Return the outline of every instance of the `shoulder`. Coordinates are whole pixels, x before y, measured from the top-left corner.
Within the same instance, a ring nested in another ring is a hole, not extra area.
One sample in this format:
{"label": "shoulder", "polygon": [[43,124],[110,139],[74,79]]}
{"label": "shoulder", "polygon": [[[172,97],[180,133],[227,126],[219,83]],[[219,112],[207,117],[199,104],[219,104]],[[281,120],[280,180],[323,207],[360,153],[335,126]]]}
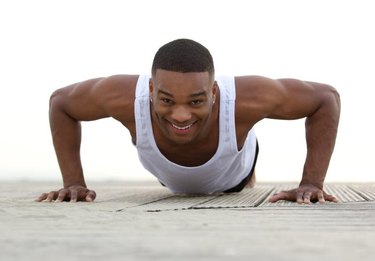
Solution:
{"label": "shoulder", "polygon": [[119,120],[123,122],[124,120],[132,117],[132,115],[134,104],[135,91],[139,75],[115,75],[103,78],[102,78],[94,84],[90,93],[91,96],[102,109],[107,112],[108,115]]}
{"label": "shoulder", "polygon": [[131,92],[134,94],[135,89],[139,75],[112,75],[112,76],[101,78],[95,83],[92,89],[93,93],[93,94],[102,95],[118,95],[124,92],[124,91]]}
{"label": "shoulder", "polygon": [[264,97],[264,94],[270,94],[274,95],[278,94],[282,94],[283,89],[283,85],[281,81],[269,78],[262,76],[237,76],[233,78],[235,79],[236,91],[240,97],[244,95],[249,96],[253,98],[270,98],[268,97]]}
{"label": "shoulder", "polygon": [[268,117],[271,112],[283,101],[283,97],[286,95],[284,87],[281,81],[261,76],[235,76],[236,96],[236,113],[238,120],[243,119],[247,121],[249,116],[254,123],[264,118]]}
{"label": "shoulder", "polygon": [[243,120],[247,121],[256,122],[264,118],[285,119],[295,119],[307,117],[315,112],[322,104],[334,102],[338,96],[334,88],[326,84],[319,83],[288,78],[280,79],[272,79],[260,76],[243,76],[235,78],[237,98],[236,101],[236,116],[239,121]]}

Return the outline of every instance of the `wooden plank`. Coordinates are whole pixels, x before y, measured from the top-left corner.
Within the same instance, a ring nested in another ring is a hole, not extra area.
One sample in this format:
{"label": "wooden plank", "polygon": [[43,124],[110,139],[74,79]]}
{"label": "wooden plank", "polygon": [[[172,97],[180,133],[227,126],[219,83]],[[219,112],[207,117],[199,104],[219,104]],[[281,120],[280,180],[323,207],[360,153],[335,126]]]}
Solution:
{"label": "wooden plank", "polygon": [[136,209],[148,211],[146,212],[154,212],[172,210],[178,210],[191,209],[195,206],[203,203],[213,199],[219,196],[220,195],[198,196],[175,195],[164,199],[160,200],[139,206],[136,207]]}
{"label": "wooden plank", "polygon": [[324,188],[326,193],[330,194],[336,197],[339,201],[344,203],[349,202],[354,202],[365,201],[367,200],[358,193],[351,189],[348,185],[342,184],[326,184]]}
{"label": "wooden plank", "polygon": [[130,187],[109,189],[107,191],[106,188],[100,188],[96,189],[97,195],[96,202],[121,202],[126,203],[130,205],[145,204],[143,203],[151,202],[165,198],[174,195],[170,191],[164,188],[140,187]]}
{"label": "wooden plank", "polygon": [[270,193],[273,189],[273,186],[265,185],[259,185],[254,188],[245,188],[241,193],[220,194],[205,196],[193,196],[177,195],[173,196],[160,200],[139,206],[136,206],[136,209],[144,210],[149,212],[158,211],[174,210],[195,209],[229,208],[255,207],[262,203],[264,200]]}
{"label": "wooden plank", "polygon": [[120,208],[115,211],[120,211],[124,210],[128,208],[133,208],[138,206],[142,206],[148,204],[172,197],[172,195],[170,192],[162,190],[147,190],[149,191],[144,191],[127,195],[126,196],[109,199],[108,202],[117,203],[121,204],[121,208]]}
{"label": "wooden plank", "polygon": [[355,191],[357,193],[364,198],[369,201],[374,201],[375,199],[375,185],[373,184],[358,184],[360,185],[354,184],[356,185],[350,185],[349,187]]}
{"label": "wooden plank", "polygon": [[263,202],[273,189],[273,186],[262,185],[258,185],[253,188],[246,188],[239,193],[224,194],[214,199],[197,205],[192,208],[196,209],[200,209],[221,208],[235,208],[254,207],[258,206],[262,202]]}

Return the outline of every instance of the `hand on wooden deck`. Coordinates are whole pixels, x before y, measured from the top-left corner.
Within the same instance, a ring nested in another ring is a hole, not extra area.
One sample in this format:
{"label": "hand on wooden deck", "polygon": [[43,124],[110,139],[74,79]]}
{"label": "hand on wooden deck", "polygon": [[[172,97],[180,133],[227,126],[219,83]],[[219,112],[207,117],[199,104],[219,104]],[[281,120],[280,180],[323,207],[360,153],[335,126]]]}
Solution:
{"label": "hand on wooden deck", "polygon": [[67,188],[63,188],[57,191],[52,191],[48,193],[44,193],[36,199],[37,202],[41,202],[44,201],[49,202],[56,201],[60,202],[65,201],[75,202],[79,201],[90,202],[94,201],[96,197],[96,195],[95,191],[87,189],[86,187],[82,186],[78,185],[80,186],[71,186]]}
{"label": "hand on wooden deck", "polygon": [[327,201],[334,202],[338,202],[337,198],[333,196],[328,194],[321,189],[313,185],[309,184],[303,184],[305,185],[300,185],[299,188],[294,189],[286,191],[282,191],[273,195],[269,200],[271,202],[276,202],[280,200],[284,200],[296,202],[300,204],[309,204],[313,202],[318,202],[323,203]]}

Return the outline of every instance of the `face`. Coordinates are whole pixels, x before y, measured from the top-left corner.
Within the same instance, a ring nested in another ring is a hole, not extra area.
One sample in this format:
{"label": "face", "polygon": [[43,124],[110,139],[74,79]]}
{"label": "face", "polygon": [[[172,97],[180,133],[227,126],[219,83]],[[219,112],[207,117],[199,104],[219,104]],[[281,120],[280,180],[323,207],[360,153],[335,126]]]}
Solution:
{"label": "face", "polygon": [[182,73],[158,69],[150,81],[150,90],[151,104],[153,111],[153,119],[163,134],[167,138],[172,142],[178,144],[185,144],[193,142],[197,140],[205,134],[212,124],[212,112],[215,101],[217,89],[216,84],[208,72],[190,73]]}

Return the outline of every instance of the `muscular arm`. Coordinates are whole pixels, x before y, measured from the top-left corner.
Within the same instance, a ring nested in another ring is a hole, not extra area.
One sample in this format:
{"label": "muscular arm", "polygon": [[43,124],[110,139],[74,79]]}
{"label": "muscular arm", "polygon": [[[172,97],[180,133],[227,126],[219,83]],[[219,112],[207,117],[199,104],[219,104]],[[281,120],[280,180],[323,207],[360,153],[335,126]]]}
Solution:
{"label": "muscular arm", "polygon": [[109,116],[100,107],[96,105],[94,92],[95,86],[103,79],[94,79],[86,82],[75,84],[65,88],[55,91],[50,98],[50,108],[49,115],[50,125],[53,143],[60,168],[62,174],[64,187],[67,188],[73,185],[78,185],[86,187],[83,174],[80,157],[81,131],[81,126],[80,121],[87,120],[94,120]]}
{"label": "muscular arm", "polygon": [[[263,118],[284,119],[293,119],[306,118],[306,132],[307,154],[299,189],[290,193],[282,193],[271,198],[271,201],[276,201],[282,199],[308,203],[312,200],[324,201],[324,199],[335,201],[333,197],[326,195],[323,191],[323,185],[326,174],[335,143],[340,114],[340,100],[338,92],[329,85],[311,82],[307,82],[291,79],[287,79],[273,80],[260,77],[248,78],[244,78],[237,80],[243,87],[247,82],[248,86],[247,92],[252,90],[258,94],[247,94],[251,109],[243,105],[246,110],[254,109],[255,112],[247,122],[256,122]],[[244,91],[244,87],[239,91]]]}
{"label": "muscular arm", "polygon": [[302,176],[301,185],[308,184],[313,185],[323,190],[323,184],[335,144],[336,136],[339,122],[340,110],[340,100],[339,95],[335,89],[330,86],[322,84],[310,82],[304,82],[296,80],[283,79],[278,81],[284,93],[284,97],[275,109],[270,115],[270,117],[279,119],[298,118],[306,117],[305,127],[306,131],[307,154]]}
{"label": "muscular arm", "polygon": [[307,184],[311,184],[323,190],[323,184],[325,177],[334,148],[335,144],[339,121],[340,113],[340,97],[336,90],[331,87],[313,83],[309,83],[319,92],[320,92],[318,108],[311,114],[307,116],[305,124],[306,133],[307,153],[306,159],[303,171],[303,176],[301,181],[301,185]]}
{"label": "muscular arm", "polygon": [[40,201],[44,200],[51,201],[56,199],[61,200],[81,200],[92,201],[95,197],[95,192],[87,190],[80,157],[81,131],[81,121],[88,121],[95,120],[107,117],[113,117],[119,120],[126,126],[133,120],[133,111],[134,91],[137,79],[137,76],[113,76],[111,77],[94,79],[72,85],[55,91],[50,98],[50,110],[49,115],[51,131],[54,146],[63,180],[63,189],[42,194],[37,200]]}

